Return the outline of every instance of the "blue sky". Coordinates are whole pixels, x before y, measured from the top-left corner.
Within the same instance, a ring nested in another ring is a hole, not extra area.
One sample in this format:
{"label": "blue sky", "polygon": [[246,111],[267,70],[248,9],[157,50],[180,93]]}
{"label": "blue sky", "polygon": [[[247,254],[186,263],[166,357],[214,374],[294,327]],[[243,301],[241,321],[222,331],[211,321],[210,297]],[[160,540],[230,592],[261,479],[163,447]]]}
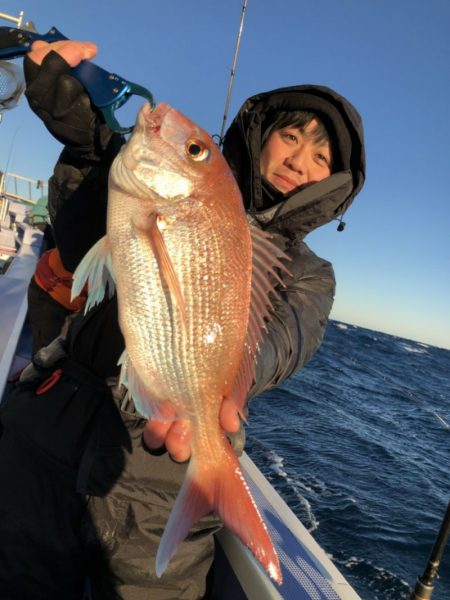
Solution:
{"label": "blue sky", "polygon": [[[337,278],[337,291],[332,318],[450,349],[450,199],[448,175],[450,171],[450,125],[449,112],[450,82],[450,3],[446,0],[382,0],[362,2],[358,0],[318,0],[314,2],[249,0],[230,109],[230,119],[249,95],[282,86],[305,83],[327,84],[349,98],[362,114],[365,128],[368,170],[366,185],[346,215],[346,232],[338,233],[333,223],[308,236],[307,241],[314,251],[333,263]],[[220,132],[229,77],[243,0],[96,0],[94,12],[92,1],[58,2],[51,0],[2,0],[0,11],[17,15],[21,8],[42,33],[54,25],[69,38],[96,41],[100,50],[96,63],[152,90],[157,101],[167,101],[212,133]],[[0,167],[17,173],[41,179],[49,178],[60,149],[23,100],[18,108],[5,114],[0,127]],[[129,103],[121,119],[134,120],[137,104]]]}

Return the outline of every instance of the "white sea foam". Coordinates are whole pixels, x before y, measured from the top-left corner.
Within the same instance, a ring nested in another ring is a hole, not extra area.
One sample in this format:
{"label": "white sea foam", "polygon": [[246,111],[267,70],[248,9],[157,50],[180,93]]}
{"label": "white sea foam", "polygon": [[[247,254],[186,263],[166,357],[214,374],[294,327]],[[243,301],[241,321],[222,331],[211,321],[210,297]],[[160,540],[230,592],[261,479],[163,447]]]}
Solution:
{"label": "white sea foam", "polygon": [[371,576],[370,576],[373,581],[378,580],[384,581],[399,582],[401,586],[403,586],[409,589],[409,585],[408,582],[398,576],[385,568],[376,566],[369,560],[359,558],[355,556],[352,556],[343,560],[339,560],[335,558],[332,558],[333,562],[340,564],[349,569],[354,569],[362,565],[369,567],[373,571]]}
{"label": "white sea foam", "polygon": [[402,342],[401,347],[406,351],[412,353],[424,354],[428,354],[426,347],[418,348]]}
{"label": "white sea foam", "polygon": [[432,414],[434,414],[437,419],[448,429],[450,429],[450,426],[448,422],[442,417],[437,413],[433,411],[432,410]]}
{"label": "white sea foam", "polygon": [[348,568],[351,568],[360,564],[365,561],[354,556],[351,557],[342,562],[343,565]]}
{"label": "white sea foam", "polygon": [[270,469],[279,476],[286,480],[286,482],[301,504],[306,515],[306,523],[303,523],[310,533],[319,527],[319,522],[316,518],[312,510],[311,504],[309,502],[303,495],[300,490],[305,492],[314,494],[315,493],[313,489],[307,486],[300,481],[289,476],[284,467],[284,459],[272,450],[268,452],[268,458],[271,460]]}
{"label": "white sea foam", "polygon": [[282,477],[287,478],[287,474],[284,469],[284,459],[278,455],[275,451],[269,451],[268,457],[271,462],[270,467],[271,470]]}
{"label": "white sea foam", "polygon": [[308,486],[302,482],[298,481],[297,484],[302,490],[308,493],[314,493],[314,489],[312,487]]}
{"label": "white sea foam", "polygon": [[316,518],[313,512],[310,504],[306,498],[299,493],[294,489],[297,496],[302,503],[304,507],[305,511],[307,515],[309,524],[306,525],[308,530],[310,533],[316,530],[319,526],[320,522]]}

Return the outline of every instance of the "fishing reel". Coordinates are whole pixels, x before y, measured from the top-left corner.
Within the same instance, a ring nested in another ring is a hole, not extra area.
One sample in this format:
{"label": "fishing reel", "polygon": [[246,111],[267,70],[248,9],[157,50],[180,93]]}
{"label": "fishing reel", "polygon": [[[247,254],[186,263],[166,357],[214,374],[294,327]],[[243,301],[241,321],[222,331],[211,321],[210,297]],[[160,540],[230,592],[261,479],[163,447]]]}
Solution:
{"label": "fishing reel", "polygon": [[[25,90],[25,82],[22,68],[10,61],[0,60],[0,122],[5,110],[11,110],[17,106]],[[22,28],[27,31],[35,31],[34,23],[30,21],[24,23],[24,14],[22,10],[17,17],[4,13],[0,13],[0,20],[5,20],[11,22],[18,28]],[[0,39],[0,47],[2,42]]]}
{"label": "fishing reel", "polygon": [[22,68],[15,64],[9,61],[0,61],[0,122],[4,111],[13,109],[17,106],[25,90],[25,82]]}

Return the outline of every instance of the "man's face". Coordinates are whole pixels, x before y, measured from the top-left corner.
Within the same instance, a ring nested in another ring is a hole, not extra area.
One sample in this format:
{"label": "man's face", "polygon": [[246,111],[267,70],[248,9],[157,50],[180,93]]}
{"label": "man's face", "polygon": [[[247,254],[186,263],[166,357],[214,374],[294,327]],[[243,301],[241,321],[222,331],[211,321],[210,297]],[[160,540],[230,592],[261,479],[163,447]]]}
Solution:
{"label": "man's face", "polygon": [[311,132],[316,128],[318,121],[314,118],[302,131],[298,128],[289,126],[275,131],[270,134],[261,151],[260,167],[261,175],[279,191],[285,194],[304,184],[317,182],[331,175],[332,163],[331,149],[328,142],[315,142]]}

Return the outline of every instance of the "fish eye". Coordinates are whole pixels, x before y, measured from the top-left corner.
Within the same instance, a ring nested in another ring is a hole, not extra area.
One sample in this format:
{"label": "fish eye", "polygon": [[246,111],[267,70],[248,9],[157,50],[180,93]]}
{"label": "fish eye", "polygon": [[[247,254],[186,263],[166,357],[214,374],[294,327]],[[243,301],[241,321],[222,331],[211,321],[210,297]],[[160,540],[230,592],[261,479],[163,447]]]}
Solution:
{"label": "fish eye", "polygon": [[191,139],[186,142],[186,150],[189,158],[193,160],[198,162],[203,161],[208,158],[210,153],[208,149],[202,141]]}

